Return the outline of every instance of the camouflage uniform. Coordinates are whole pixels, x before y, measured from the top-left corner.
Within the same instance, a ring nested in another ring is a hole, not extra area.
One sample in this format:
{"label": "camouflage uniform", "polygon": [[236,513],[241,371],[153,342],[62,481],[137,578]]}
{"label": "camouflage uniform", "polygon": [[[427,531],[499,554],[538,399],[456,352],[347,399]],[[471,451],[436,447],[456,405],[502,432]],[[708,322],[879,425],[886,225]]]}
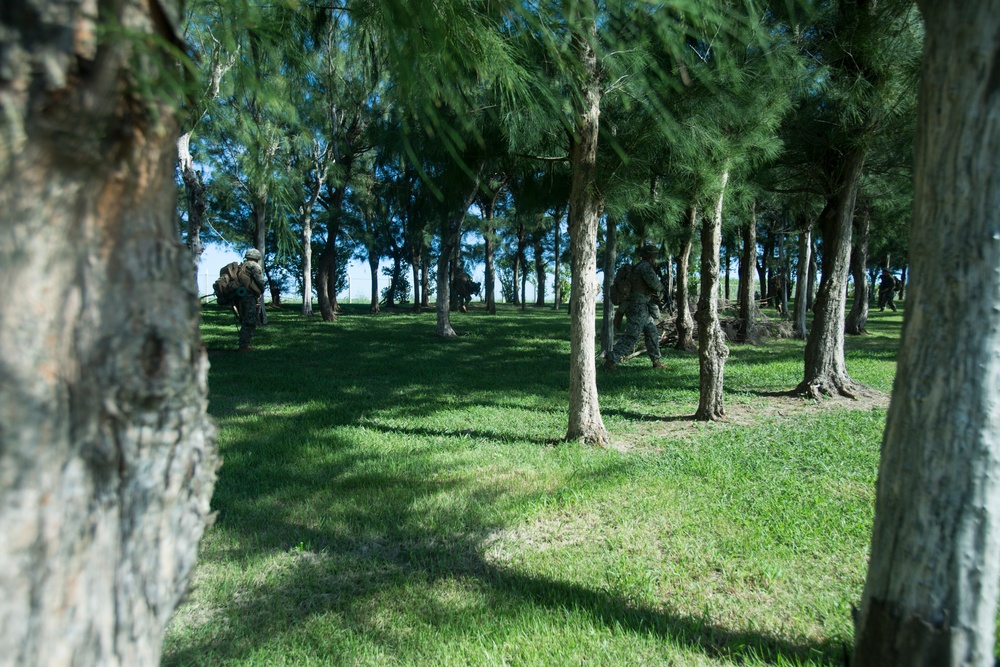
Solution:
{"label": "camouflage uniform", "polygon": [[894,303],[894,292],[896,291],[895,278],[887,271],[883,270],[878,291],[878,304],[880,311],[883,311],[887,305],[894,313],[897,309]]}
{"label": "camouflage uniform", "polygon": [[649,260],[644,257],[634,268],[631,275],[631,291],[625,307],[627,322],[625,331],[614,346],[613,350],[606,355],[606,359],[613,364],[618,363],[622,356],[630,353],[635,347],[641,332],[645,339],[646,351],[655,366],[660,358],[659,334],[654,322],[659,319],[659,309],[657,303],[657,295],[662,292],[663,286],[655,270]]}
{"label": "camouflage uniform", "polygon": [[247,289],[246,295],[237,298],[236,304],[241,324],[239,336],[239,347],[242,351],[250,347],[259,319],[259,300],[265,285],[265,281],[260,263],[260,252],[254,249],[246,251],[245,261],[241,264],[240,271],[245,272],[255,287],[257,292],[255,295],[253,287]]}

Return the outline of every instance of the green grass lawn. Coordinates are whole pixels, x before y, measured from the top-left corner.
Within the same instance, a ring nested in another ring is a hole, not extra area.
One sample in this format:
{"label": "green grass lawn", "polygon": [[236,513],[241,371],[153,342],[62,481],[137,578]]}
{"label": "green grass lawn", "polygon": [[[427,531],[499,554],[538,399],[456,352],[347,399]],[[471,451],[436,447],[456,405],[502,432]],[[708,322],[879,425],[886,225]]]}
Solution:
{"label": "green grass lawn", "polygon": [[[452,317],[460,338],[448,341],[434,337],[434,314],[386,313],[372,318],[359,305],[333,324],[301,319],[295,306],[268,312],[272,323],[258,330],[254,352],[238,354],[232,317],[207,306],[202,330],[210,355],[210,411],[217,418],[223,462],[213,502],[218,521],[206,532],[191,592],[172,620],[164,645],[165,665],[839,665],[852,636],[850,607],[860,596],[865,571],[885,402],[806,402],[776,395],[801,381],[803,342],[786,339],[755,347],[732,347],[726,371],[728,422],[702,425],[689,419],[697,407],[697,355],[667,350],[667,371],[653,371],[643,356],[598,377],[603,415],[613,441],[606,450],[560,441],[567,426],[569,321],[565,311],[504,309],[493,318],[480,309]],[[891,389],[903,311],[871,314],[871,336],[847,339],[847,362],[852,378],[884,393]]]}

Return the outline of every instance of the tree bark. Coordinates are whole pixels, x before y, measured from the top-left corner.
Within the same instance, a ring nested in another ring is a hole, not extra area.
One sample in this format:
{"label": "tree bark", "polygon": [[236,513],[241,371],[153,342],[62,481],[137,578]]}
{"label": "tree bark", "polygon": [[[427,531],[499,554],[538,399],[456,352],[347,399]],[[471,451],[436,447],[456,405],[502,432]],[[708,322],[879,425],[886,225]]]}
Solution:
{"label": "tree bark", "polygon": [[478,176],[471,184],[461,202],[460,206],[447,221],[447,227],[443,231],[437,269],[437,287],[436,310],[437,317],[436,334],[441,337],[450,338],[458,337],[450,322],[450,291],[449,264],[454,250],[460,241],[464,219],[479,190],[479,180]]}
{"label": "tree bark", "polygon": [[181,135],[177,141],[178,155],[178,163],[185,189],[187,205],[187,246],[190,252],[195,274],[197,271],[203,251],[203,244],[200,237],[204,213],[207,208],[204,187],[194,167],[193,157],[190,151],[190,144],[191,134],[188,132]]}
{"label": "tree bark", "polygon": [[742,230],[742,239],[743,243],[738,291],[739,315],[740,322],[736,334],[736,341],[742,343],[749,342],[752,338],[752,332],[759,315],[759,311],[755,294],[755,281],[754,274],[757,266],[756,215],[756,208],[755,203],[749,220]]}
{"label": "tree bark", "polygon": [[[0,11],[5,46],[0,83],[0,278],[7,304],[0,311],[0,444],[0,661],[30,667],[157,665],[165,625],[188,585],[201,536],[210,519],[210,501],[218,462],[215,426],[207,414],[207,359],[199,333],[200,306],[190,255],[177,236],[175,173],[178,131],[173,100],[139,96],[133,81],[156,81],[176,70],[176,63],[150,45],[179,42],[168,26],[141,3],[102,4],[99,14],[84,3],[55,0],[43,4],[19,3],[16,11]],[[176,17],[178,6],[166,1],[158,6]]]}
{"label": "tree bark", "polygon": [[533,249],[536,277],[536,300],[535,305],[538,307],[545,307],[545,298],[546,273],[544,259],[544,253],[541,235],[534,240]]}
{"label": "tree bark", "polygon": [[867,278],[868,249],[870,226],[870,212],[866,207],[859,216],[855,216],[855,241],[850,260],[850,269],[854,284],[854,292],[852,308],[846,319],[845,328],[845,333],[849,335],[860,335],[869,333],[866,328],[869,311],[868,285]]}
{"label": "tree bark", "polygon": [[853,666],[993,665],[1000,559],[1000,344],[1000,322],[997,311],[1000,288],[1000,183],[995,160],[1000,151],[1000,93],[997,76],[1000,16],[995,2],[955,2],[920,0],[926,31],[918,106],[914,178],[914,214],[910,237],[912,307],[906,310],[897,372],[882,447],[870,565],[859,612]]}
{"label": "tree bark", "polygon": [[617,262],[617,219],[609,215],[606,219],[605,253],[603,271],[603,300],[601,338],[601,356],[604,356],[613,349],[615,341],[614,322],[615,308],[610,298]]}
{"label": "tree bark", "polygon": [[812,238],[810,226],[804,220],[799,233],[799,257],[797,270],[795,304],[793,316],[794,324],[794,331],[803,339],[807,339],[806,313],[808,309],[808,271],[812,261]]}
{"label": "tree bark", "polygon": [[827,205],[820,217],[820,226],[823,237],[822,275],[814,311],[814,317],[807,341],[805,352],[804,378],[795,391],[803,395],[815,398],[826,395],[854,396],[854,384],[847,372],[844,357],[844,320],[846,300],[846,287],[851,245],[852,220],[864,162],[864,153],[858,149],[844,155],[836,175],[838,186],[837,193],[827,201]]}
{"label": "tree bark", "polygon": [[722,419],[725,414],[723,395],[724,371],[729,352],[718,318],[719,261],[721,241],[722,213],[725,189],[729,176],[727,169],[722,175],[721,188],[712,217],[703,216],[701,237],[702,243],[700,295],[697,316],[699,327],[699,379],[700,397],[695,419],[701,421],[714,421]]}
{"label": "tree bark", "polygon": [[694,348],[694,340],[693,336],[694,322],[688,302],[688,270],[694,235],[697,228],[697,206],[691,206],[686,213],[687,219],[687,226],[684,244],[682,250],[677,259],[677,304],[676,327],[678,338],[675,347],[680,350],[689,350]]}
{"label": "tree bark", "polygon": [[596,186],[596,170],[601,92],[594,46],[597,40],[594,0],[587,0],[577,3],[579,25],[575,27],[571,45],[582,72],[577,91],[575,125],[569,151],[572,173],[570,200],[569,229],[572,257],[570,382],[569,413],[567,439],[603,445],[608,436],[600,413],[596,379],[596,363],[594,349],[597,283],[596,278],[596,250],[597,232],[602,206]]}
{"label": "tree bark", "polygon": [[378,289],[379,285],[378,278],[379,258],[376,252],[369,248],[367,262],[369,266],[371,286],[370,290],[370,314],[377,314],[380,312],[379,303],[379,296]]}
{"label": "tree bark", "polygon": [[559,310],[563,298],[561,286],[561,264],[560,260],[561,254],[561,231],[562,209],[557,207],[553,216],[555,223],[554,256],[554,310]]}

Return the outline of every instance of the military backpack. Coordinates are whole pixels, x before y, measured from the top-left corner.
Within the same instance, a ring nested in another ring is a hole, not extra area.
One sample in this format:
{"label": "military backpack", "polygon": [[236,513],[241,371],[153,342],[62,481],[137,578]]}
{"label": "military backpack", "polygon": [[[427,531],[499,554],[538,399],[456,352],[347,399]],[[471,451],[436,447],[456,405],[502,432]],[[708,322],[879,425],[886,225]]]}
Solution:
{"label": "military backpack", "polygon": [[244,265],[238,262],[232,262],[220,269],[220,275],[213,285],[213,291],[217,299],[217,303],[224,306],[232,305],[240,298],[248,294],[260,296],[257,286],[245,270]]}
{"label": "military backpack", "polygon": [[617,271],[612,283],[610,297],[611,303],[616,306],[620,306],[627,301],[630,295],[632,287],[632,275],[633,267],[631,263],[625,262]]}

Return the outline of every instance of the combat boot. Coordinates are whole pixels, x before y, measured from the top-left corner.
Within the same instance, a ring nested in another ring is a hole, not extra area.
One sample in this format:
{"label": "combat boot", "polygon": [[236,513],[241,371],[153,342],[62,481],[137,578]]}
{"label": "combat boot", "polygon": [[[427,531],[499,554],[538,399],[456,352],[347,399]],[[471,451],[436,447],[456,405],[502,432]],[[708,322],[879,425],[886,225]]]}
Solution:
{"label": "combat boot", "polygon": [[655,369],[666,369],[667,367],[666,365],[661,362],[659,358],[658,358],[652,361],[652,368]]}

